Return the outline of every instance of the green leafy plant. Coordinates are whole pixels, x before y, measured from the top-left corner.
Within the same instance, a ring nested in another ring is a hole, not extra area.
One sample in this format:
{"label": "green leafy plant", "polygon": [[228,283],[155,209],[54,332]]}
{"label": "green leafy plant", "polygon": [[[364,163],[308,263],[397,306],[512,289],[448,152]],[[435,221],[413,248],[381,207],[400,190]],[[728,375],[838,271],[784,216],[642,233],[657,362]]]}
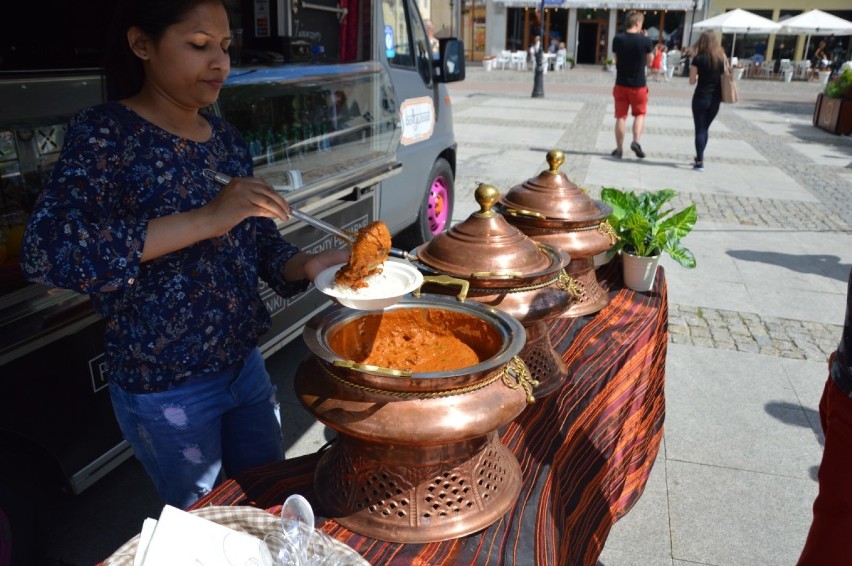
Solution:
{"label": "green leafy plant", "polygon": [[567,56],[566,59],[566,64],[570,65],[570,68],[574,68],[575,66],[575,60],[573,57],[569,56]]}
{"label": "green leafy plant", "polygon": [[826,84],[824,91],[825,96],[829,98],[840,99],[852,98],[852,71],[848,67],[834,79],[833,79]]}
{"label": "green leafy plant", "polygon": [[696,265],[695,256],[680,241],[691,232],[698,218],[696,207],[692,204],[676,213],[670,208],[663,208],[677,193],[670,188],[652,192],[646,191],[637,194],[632,191],[623,191],[613,188],[602,188],[601,199],[613,209],[609,222],[619,239],[611,251],[612,254],[622,249],[636,256],[650,257],[658,255],[662,252],[668,253],[676,262],[685,267],[693,269]]}

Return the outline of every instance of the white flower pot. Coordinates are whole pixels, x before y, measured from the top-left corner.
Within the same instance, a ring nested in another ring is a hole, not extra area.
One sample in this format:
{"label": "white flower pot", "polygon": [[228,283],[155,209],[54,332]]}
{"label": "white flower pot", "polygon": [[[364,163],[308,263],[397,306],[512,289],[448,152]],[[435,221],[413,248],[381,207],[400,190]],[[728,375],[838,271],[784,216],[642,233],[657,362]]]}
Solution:
{"label": "white flower pot", "polygon": [[732,70],[733,76],[735,81],[739,81],[742,77],[744,73],[745,69],[743,68],[733,68]]}
{"label": "white flower pot", "polygon": [[643,257],[634,255],[623,251],[622,255],[623,269],[623,273],[625,286],[634,291],[645,292],[649,291],[653,286],[660,256]]}
{"label": "white flower pot", "polygon": [[820,85],[824,87],[827,83],[830,77],[831,73],[831,71],[818,71],[818,73]]}

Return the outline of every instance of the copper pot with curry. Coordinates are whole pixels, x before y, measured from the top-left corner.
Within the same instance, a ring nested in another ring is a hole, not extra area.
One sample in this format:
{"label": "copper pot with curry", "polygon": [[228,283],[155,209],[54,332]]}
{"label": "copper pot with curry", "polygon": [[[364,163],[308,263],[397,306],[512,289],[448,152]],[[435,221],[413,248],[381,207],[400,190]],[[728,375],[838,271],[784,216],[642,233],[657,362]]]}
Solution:
{"label": "copper pot with curry", "polygon": [[302,335],[313,354],[297,370],[295,386],[298,398],[308,411],[339,434],[337,439],[320,459],[315,476],[315,493],[324,511],[348,529],[380,540],[423,543],[459,537],[481,530],[500,518],[515,503],[521,488],[520,467],[514,455],[499,441],[498,429],[513,420],[533,398],[531,377],[518,355],[524,344],[523,326],[516,319],[497,309],[471,301],[460,302],[450,297],[407,298],[381,311],[359,311],[336,305],[308,321]]}

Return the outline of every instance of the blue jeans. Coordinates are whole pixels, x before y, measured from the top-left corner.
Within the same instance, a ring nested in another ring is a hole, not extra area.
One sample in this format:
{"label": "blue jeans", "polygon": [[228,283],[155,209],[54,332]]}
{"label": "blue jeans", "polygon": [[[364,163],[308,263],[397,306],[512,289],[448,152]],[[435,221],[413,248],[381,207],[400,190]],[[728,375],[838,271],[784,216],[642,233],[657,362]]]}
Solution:
{"label": "blue jeans", "polygon": [[112,383],[109,387],[113,408],[124,437],[132,446],[138,460],[142,463],[160,495],[166,503],[184,509],[212,490],[224,474],[231,476],[245,469],[283,459],[279,404],[276,397],[276,388],[271,382],[259,350],[255,348],[241,364],[215,374],[196,376],[170,390],[150,393],[131,393]]}
{"label": "blue jeans", "polygon": [[692,100],[692,111],[694,120],[695,134],[696,161],[703,162],[704,158],[704,153],[709,137],[709,128],[718,113],[721,101],[720,98],[712,97],[694,96]]}

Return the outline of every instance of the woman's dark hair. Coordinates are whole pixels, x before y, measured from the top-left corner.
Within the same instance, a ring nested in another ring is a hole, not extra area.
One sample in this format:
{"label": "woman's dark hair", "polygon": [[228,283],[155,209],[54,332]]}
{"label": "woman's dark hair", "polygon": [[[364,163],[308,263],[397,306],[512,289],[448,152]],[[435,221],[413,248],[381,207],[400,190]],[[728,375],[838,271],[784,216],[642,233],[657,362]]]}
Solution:
{"label": "woman's dark hair", "polygon": [[181,21],[187,13],[198,5],[206,3],[220,3],[228,10],[228,0],[119,0],[107,35],[106,56],[105,64],[107,97],[111,100],[123,99],[134,95],[139,92],[144,81],[144,71],[141,60],[132,52],[127,40],[127,32],[132,26],[142,30],[155,42],[161,38],[167,28]]}

